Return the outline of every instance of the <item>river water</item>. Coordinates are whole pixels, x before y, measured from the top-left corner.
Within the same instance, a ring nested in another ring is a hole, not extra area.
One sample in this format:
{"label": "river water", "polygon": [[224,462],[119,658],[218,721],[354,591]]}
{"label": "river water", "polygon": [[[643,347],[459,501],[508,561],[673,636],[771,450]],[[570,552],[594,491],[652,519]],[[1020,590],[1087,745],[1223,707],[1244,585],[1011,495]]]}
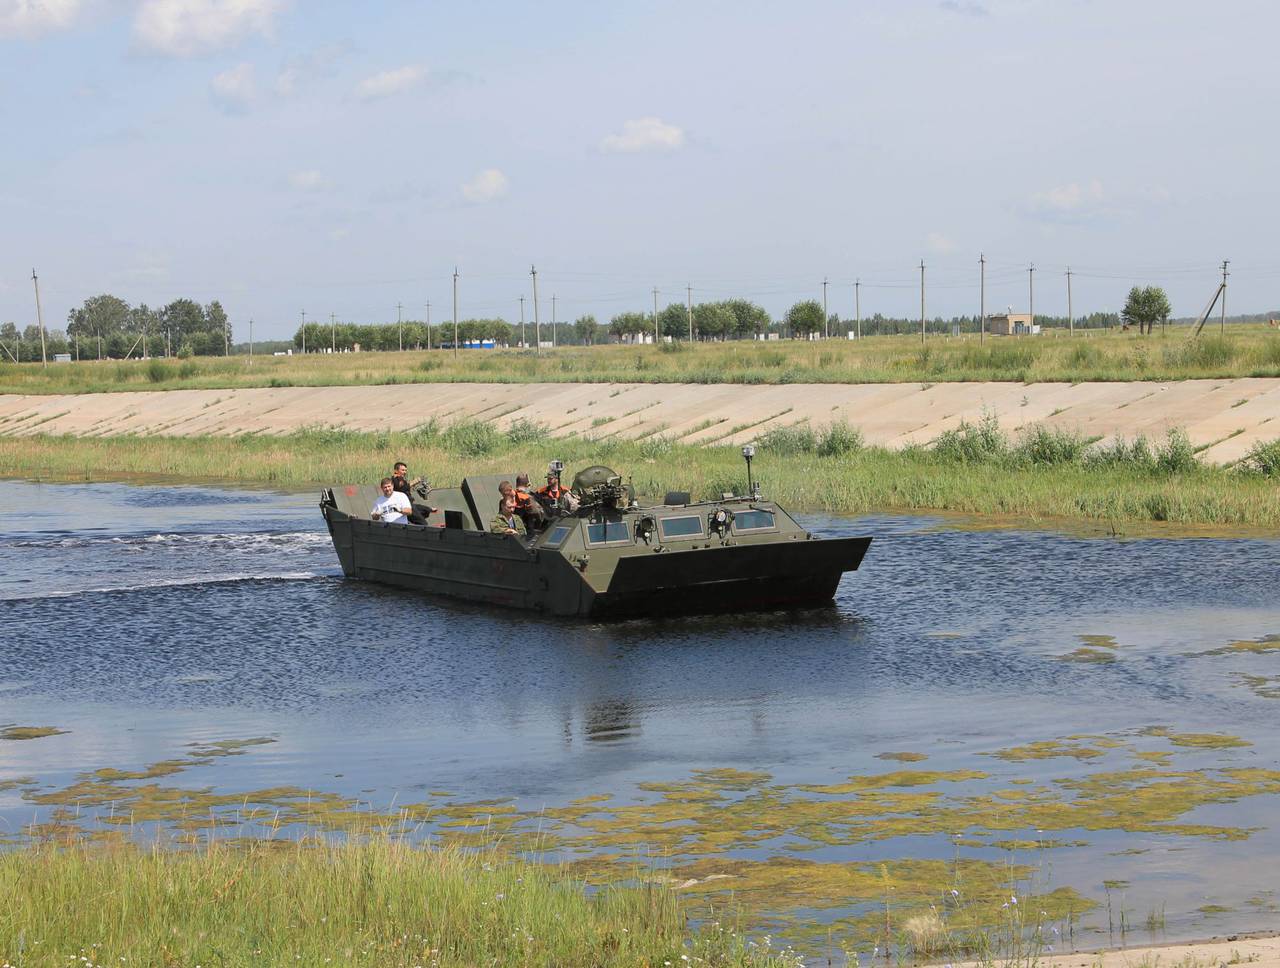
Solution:
{"label": "river water", "polygon": [[[732,884],[750,927],[783,932],[813,946],[823,932],[869,948],[889,894],[904,914],[933,905],[999,911],[1004,894],[1041,910],[1057,944],[1084,946],[1275,927],[1278,882],[1264,859],[1280,849],[1280,543],[1267,539],[1085,538],[1032,530],[973,530],[925,517],[805,518],[821,535],[875,534],[864,568],[842,581],[834,608],[795,614],[582,624],[431,600],[342,578],[317,508],[318,495],[161,485],[0,483],[0,738],[0,804],[0,838],[125,828],[133,836],[292,835],[307,829],[356,833],[395,816],[421,836],[475,843],[496,832],[602,880],[613,863],[642,864],[712,898]],[[11,726],[58,730],[29,738]]]}

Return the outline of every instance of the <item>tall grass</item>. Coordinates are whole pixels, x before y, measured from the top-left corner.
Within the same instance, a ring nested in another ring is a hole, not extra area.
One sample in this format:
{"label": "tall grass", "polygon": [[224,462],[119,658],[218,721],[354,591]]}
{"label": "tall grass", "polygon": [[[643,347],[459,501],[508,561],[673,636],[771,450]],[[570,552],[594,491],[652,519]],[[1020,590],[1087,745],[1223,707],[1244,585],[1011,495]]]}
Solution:
{"label": "tall grass", "polygon": [[[981,421],[943,436],[932,450],[918,447],[899,451],[863,446],[851,429],[802,427],[761,435],[753,470],[766,495],[794,509],[858,513],[876,510],[939,510],[1030,518],[1066,518],[1108,522],[1167,521],[1181,524],[1273,528],[1280,525],[1280,494],[1276,486],[1280,442],[1260,446],[1236,469],[1199,465],[1185,436],[1176,432],[1163,441],[1116,441],[1101,447],[1059,431],[1036,431],[1013,438]],[[456,485],[465,474],[534,472],[552,458],[564,459],[570,470],[603,461],[631,480],[640,496],[654,500],[669,490],[686,490],[705,499],[729,490],[746,493],[746,468],[737,447],[683,445],[656,434],[640,440],[541,437],[518,441],[489,428],[439,432],[433,425],[415,433],[366,433],[313,429],[280,436],[185,438],[138,437],[86,438],[43,436],[0,438],[0,464],[10,476],[81,480],[160,478],[299,486],[378,481],[399,458],[440,486]]]}
{"label": "tall grass", "polygon": [[1280,333],[1263,325],[1238,325],[1226,336],[1208,335],[1188,340],[1185,329],[1147,337],[1116,331],[1081,331],[1073,336],[1056,331],[1037,337],[933,337],[925,347],[907,336],[878,336],[855,340],[697,343],[693,345],[565,347],[539,354],[521,350],[466,351],[457,357],[439,350],[279,357],[246,357],[137,361],[86,361],[43,368],[37,363],[0,364],[0,393],[92,392],[146,389],[397,384],[431,382],[671,382],[760,384],[979,381],[1063,382],[1280,376]]}
{"label": "tall grass", "polygon": [[133,846],[38,846],[0,853],[0,962],[22,968],[151,965],[308,965],[343,964],[377,966],[631,966],[638,965],[773,966],[797,964],[794,955],[763,953],[732,930],[690,930],[679,897],[670,889],[652,886],[590,889],[552,867],[499,859],[494,854],[418,848],[401,841],[380,838],[364,843],[251,841],[239,846],[211,846],[193,850],[140,849]]}

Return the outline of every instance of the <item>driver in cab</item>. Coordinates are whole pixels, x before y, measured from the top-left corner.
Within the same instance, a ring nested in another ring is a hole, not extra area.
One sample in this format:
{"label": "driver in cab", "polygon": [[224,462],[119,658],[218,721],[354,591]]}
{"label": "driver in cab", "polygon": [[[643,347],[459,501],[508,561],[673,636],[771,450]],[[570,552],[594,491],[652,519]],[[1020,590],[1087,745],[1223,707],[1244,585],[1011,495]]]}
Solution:
{"label": "driver in cab", "polygon": [[386,476],[380,483],[382,495],[375,503],[371,509],[370,516],[372,520],[393,524],[407,524],[412,508],[409,498],[401,492],[395,490],[392,478]]}

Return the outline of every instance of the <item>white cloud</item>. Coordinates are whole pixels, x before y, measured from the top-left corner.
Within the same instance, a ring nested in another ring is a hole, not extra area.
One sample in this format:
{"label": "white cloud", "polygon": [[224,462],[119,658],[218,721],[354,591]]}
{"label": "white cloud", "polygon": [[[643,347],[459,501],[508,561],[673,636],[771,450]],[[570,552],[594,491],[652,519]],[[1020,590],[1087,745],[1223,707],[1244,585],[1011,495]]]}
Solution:
{"label": "white cloud", "polygon": [[509,185],[508,179],[500,170],[491,168],[481,171],[472,179],[461,186],[461,190],[464,196],[468,201],[479,203],[491,201],[503,195],[507,192]]}
{"label": "white cloud", "polygon": [[362,99],[368,100],[391,96],[409,89],[423,80],[427,73],[426,68],[421,65],[407,65],[396,69],[382,72],[364,79],[356,87],[356,95]]}
{"label": "white cloud", "polygon": [[935,232],[930,232],[926,238],[926,243],[930,251],[941,253],[950,253],[956,249],[956,243],[951,239],[941,233]]}
{"label": "white cloud", "polygon": [[326,190],[332,186],[332,182],[317,169],[295,171],[288,176],[289,185],[300,191],[314,192]]}
{"label": "white cloud", "polygon": [[241,63],[214,76],[210,85],[211,92],[215,100],[226,110],[232,112],[242,112],[246,110],[255,97],[256,90],[253,66],[248,63]]}
{"label": "white cloud", "polygon": [[285,7],[286,0],[143,0],[134,18],[134,35],[143,47],[168,55],[184,57],[219,49],[233,44],[252,34],[271,35],[275,16]]}
{"label": "white cloud", "polygon": [[1100,181],[1094,179],[1084,184],[1073,182],[1051,188],[1033,195],[1030,201],[1030,208],[1033,214],[1064,220],[1073,220],[1090,218],[1107,213],[1106,196]]}
{"label": "white cloud", "polygon": [[678,148],[684,144],[684,132],[681,128],[665,123],[656,116],[624,121],[621,133],[608,135],[601,142],[601,148],[606,151],[615,152],[636,152],[650,150],[668,150]]}
{"label": "white cloud", "polygon": [[0,37],[17,36],[32,37],[46,32],[70,27],[82,12],[84,4],[80,0],[0,0]]}

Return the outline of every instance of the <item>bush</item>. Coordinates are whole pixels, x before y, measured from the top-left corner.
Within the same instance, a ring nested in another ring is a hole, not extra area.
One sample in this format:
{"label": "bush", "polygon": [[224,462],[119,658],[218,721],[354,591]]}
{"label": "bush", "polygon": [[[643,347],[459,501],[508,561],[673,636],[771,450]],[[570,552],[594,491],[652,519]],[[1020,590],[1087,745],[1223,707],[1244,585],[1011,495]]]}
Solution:
{"label": "bush", "polygon": [[963,420],[957,428],[946,431],[935,442],[933,450],[936,455],[944,459],[962,463],[981,463],[999,459],[1005,456],[1009,449],[1008,441],[994,414],[987,411],[975,425]]}
{"label": "bush", "polygon": [[506,436],[512,445],[521,445],[527,443],[544,441],[547,437],[549,431],[546,425],[520,417],[506,429]]}
{"label": "bush", "polygon": [[642,439],[638,445],[638,451],[641,458],[648,460],[655,460],[669,455],[674,447],[672,441],[661,435],[654,435]]}
{"label": "bush", "polygon": [[446,448],[458,456],[469,457],[479,457],[488,455],[497,450],[500,442],[500,436],[490,423],[476,420],[459,420],[448,427],[441,436]]}
{"label": "bush", "polygon": [[1158,448],[1156,455],[1156,469],[1165,473],[1183,473],[1197,469],[1200,465],[1195,456],[1195,450],[1185,432],[1179,428],[1173,428],[1168,431],[1165,443]]}
{"label": "bush", "polygon": [[1114,467],[1125,466],[1142,469],[1151,469],[1155,463],[1155,456],[1147,439],[1141,435],[1130,441],[1118,437],[1105,446],[1090,451],[1086,457],[1086,464],[1102,467]]}
{"label": "bush", "polygon": [[199,367],[192,359],[186,359],[180,366],[178,372],[178,376],[183,379],[188,379],[195,376],[199,373]]}
{"label": "bush", "polygon": [[1012,452],[1014,459],[1027,464],[1048,466],[1074,463],[1080,461],[1086,452],[1089,442],[1078,434],[1064,429],[1036,425],[1023,431]]}
{"label": "bush", "polygon": [[842,421],[829,425],[818,435],[817,446],[818,455],[824,457],[837,457],[855,453],[863,448],[864,440],[861,432],[847,423]]}
{"label": "bush", "polygon": [[1243,469],[1270,477],[1280,476],[1280,438],[1266,443],[1260,442],[1256,444],[1243,459],[1241,463]]}
{"label": "bush", "polygon": [[153,358],[149,363],[146,370],[146,374],[149,381],[153,383],[162,383],[172,378],[173,374],[173,370],[166,364],[162,360]]}
{"label": "bush", "polygon": [[1191,340],[1173,354],[1175,362],[1187,367],[1201,369],[1219,369],[1228,366],[1237,356],[1237,348],[1229,339],[1220,336],[1204,336]]}
{"label": "bush", "polygon": [[819,442],[817,434],[807,423],[798,423],[792,425],[775,427],[767,431],[757,439],[757,444],[760,448],[776,455],[791,456],[813,453],[817,451]]}

